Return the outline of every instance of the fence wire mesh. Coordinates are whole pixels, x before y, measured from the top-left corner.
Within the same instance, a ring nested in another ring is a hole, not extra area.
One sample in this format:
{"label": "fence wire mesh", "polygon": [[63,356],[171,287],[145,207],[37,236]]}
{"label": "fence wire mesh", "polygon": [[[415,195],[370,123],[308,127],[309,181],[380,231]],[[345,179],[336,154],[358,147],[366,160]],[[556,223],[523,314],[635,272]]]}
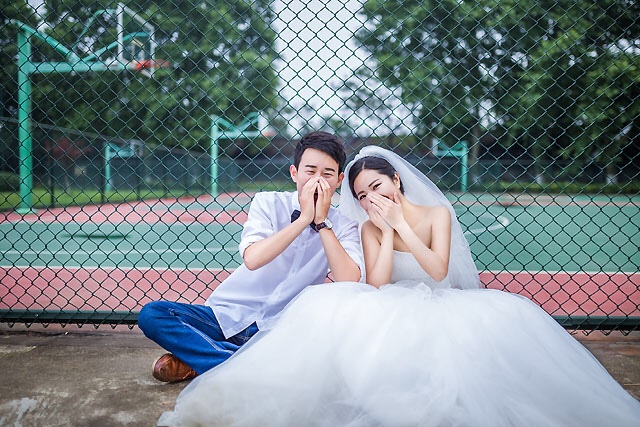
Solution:
{"label": "fence wire mesh", "polygon": [[0,205],[0,321],[8,323],[135,325],[139,308],[150,300],[165,299],[202,303],[214,287],[241,263],[236,248],[252,195],[260,190],[294,190],[287,173],[296,139],[312,129],[340,134],[350,157],[364,145],[379,145],[399,152],[432,178],[450,198],[466,231],[484,286],[527,295],[569,329],[636,330],[640,324],[640,5],[633,1],[440,0],[436,1],[350,0],[301,1],[231,0],[91,1],[7,0],[1,20]]}

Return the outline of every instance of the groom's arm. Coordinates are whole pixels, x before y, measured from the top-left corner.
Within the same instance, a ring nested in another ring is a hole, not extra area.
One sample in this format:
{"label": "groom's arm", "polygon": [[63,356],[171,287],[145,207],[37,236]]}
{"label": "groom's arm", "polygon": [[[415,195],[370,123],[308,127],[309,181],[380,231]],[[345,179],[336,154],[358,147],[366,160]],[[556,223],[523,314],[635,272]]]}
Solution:
{"label": "groom's arm", "polygon": [[357,223],[353,222],[346,226],[334,229],[321,229],[319,233],[324,250],[326,255],[330,270],[335,281],[360,281],[362,277],[363,259]]}
{"label": "groom's arm", "polygon": [[[291,212],[285,212],[273,203],[273,195],[266,193],[257,193],[252,201],[249,211],[247,220],[244,225],[239,249],[245,265],[249,270],[255,270],[269,263],[282,253],[308,226],[308,221],[297,220],[278,230],[277,224],[283,223],[279,215],[289,215]],[[285,222],[289,222],[288,216]]]}
{"label": "groom's arm", "polygon": [[[360,268],[352,257],[353,249],[347,251],[346,247],[355,235],[359,247],[359,241],[357,229],[357,225],[351,224],[344,224],[346,218],[338,217],[340,224],[334,224],[335,228],[322,228],[318,231],[333,279],[337,281],[359,281],[361,274]],[[325,178],[320,178],[317,185],[314,189],[316,193],[314,215],[314,224],[323,224],[328,218],[334,191]],[[341,180],[344,174],[340,174]]]}
{"label": "groom's arm", "polygon": [[[243,241],[248,243],[241,243],[241,252],[245,266],[250,270],[258,269],[269,263],[285,251],[293,242],[309,225],[313,218],[314,208],[313,204],[315,191],[318,184],[318,179],[310,179],[304,186],[299,196],[301,213],[297,219],[280,230],[276,230],[275,224],[280,224],[289,220],[290,211],[285,212],[265,202],[268,198],[256,195],[249,212],[249,216],[243,232]],[[285,221],[277,215],[286,215]],[[330,203],[330,197],[327,202],[327,210]],[[245,230],[247,236],[245,240]],[[261,230],[269,230],[264,232]]]}
{"label": "groom's arm", "polygon": [[361,276],[360,270],[358,266],[348,254],[332,230],[324,229],[319,231],[321,239],[332,275],[335,281],[359,281]]}
{"label": "groom's arm", "polygon": [[294,222],[270,236],[255,242],[246,248],[243,254],[243,260],[246,267],[250,270],[255,270],[267,264],[283,253],[286,248],[297,238],[308,225],[300,221],[294,221]]}

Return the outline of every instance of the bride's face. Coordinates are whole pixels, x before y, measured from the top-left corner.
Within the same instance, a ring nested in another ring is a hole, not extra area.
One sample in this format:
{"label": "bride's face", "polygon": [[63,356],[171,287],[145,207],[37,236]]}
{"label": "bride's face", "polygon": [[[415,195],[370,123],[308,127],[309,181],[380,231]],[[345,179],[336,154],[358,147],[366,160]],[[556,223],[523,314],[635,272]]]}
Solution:
{"label": "bride's face", "polygon": [[367,169],[363,169],[357,177],[355,178],[353,187],[357,198],[362,208],[368,212],[369,204],[367,197],[368,193],[376,193],[391,200],[394,200],[394,193],[399,192],[400,184],[397,174],[392,178],[375,170]]}

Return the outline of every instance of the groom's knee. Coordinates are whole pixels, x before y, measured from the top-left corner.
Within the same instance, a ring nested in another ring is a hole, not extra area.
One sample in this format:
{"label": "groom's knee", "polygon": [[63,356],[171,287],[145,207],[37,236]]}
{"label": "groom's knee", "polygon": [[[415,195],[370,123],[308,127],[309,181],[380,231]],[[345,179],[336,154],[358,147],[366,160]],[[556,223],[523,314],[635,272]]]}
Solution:
{"label": "groom's knee", "polygon": [[138,315],[138,326],[149,339],[154,335],[157,328],[159,319],[166,314],[166,301],[154,301],[148,303],[143,306]]}

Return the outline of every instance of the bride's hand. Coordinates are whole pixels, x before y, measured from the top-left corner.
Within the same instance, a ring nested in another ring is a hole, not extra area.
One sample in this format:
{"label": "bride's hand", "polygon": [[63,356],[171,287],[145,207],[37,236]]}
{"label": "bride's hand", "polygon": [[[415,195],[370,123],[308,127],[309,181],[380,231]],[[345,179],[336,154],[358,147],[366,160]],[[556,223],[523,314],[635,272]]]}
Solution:
{"label": "bride's hand", "polygon": [[387,224],[394,229],[396,229],[405,221],[397,193],[394,193],[394,201],[375,193],[371,193],[366,196],[371,204],[370,211],[377,212],[384,221]]}
{"label": "bride's hand", "polygon": [[387,223],[381,215],[378,209],[376,208],[369,202],[369,208],[367,213],[371,222],[384,233],[387,232],[392,232],[393,228]]}

